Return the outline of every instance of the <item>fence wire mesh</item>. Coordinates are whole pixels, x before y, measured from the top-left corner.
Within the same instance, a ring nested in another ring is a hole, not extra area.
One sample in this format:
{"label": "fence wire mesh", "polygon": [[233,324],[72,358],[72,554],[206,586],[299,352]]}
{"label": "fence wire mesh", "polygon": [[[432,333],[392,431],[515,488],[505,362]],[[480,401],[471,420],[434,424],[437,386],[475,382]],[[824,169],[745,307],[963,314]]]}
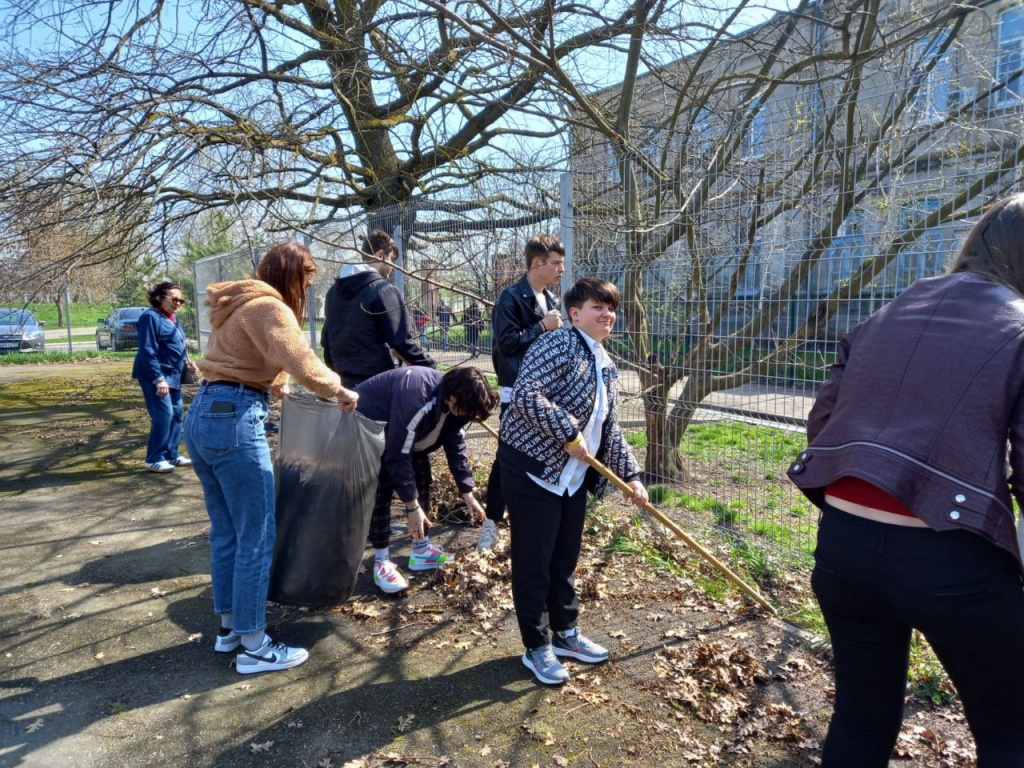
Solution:
{"label": "fence wire mesh", "polygon": [[[687,527],[758,557],[776,557],[805,566],[812,550],[817,514],[786,480],[785,468],[804,443],[804,420],[844,333],[918,279],[942,273],[963,237],[988,203],[1021,188],[1022,125],[1020,65],[1024,58],[1024,12],[998,6],[972,14],[963,26],[936,29],[893,48],[861,68],[818,60],[805,74],[759,88],[757,46],[748,40],[743,54],[701,60],[712,76],[693,72],[688,61],[640,81],[628,137],[575,131],[572,142],[570,215],[559,222],[553,211],[527,218],[434,201],[353,218],[305,237],[321,267],[314,291],[313,340],[327,290],[342,265],[359,261],[359,241],[369,227],[394,232],[401,249],[398,282],[413,313],[428,317],[422,339],[443,365],[474,364],[491,373],[489,307],[503,288],[523,274],[522,247],[537,232],[571,232],[571,278],[596,274],[614,281],[624,293],[611,348],[619,363],[623,425],[644,465],[653,500]],[[209,258],[197,266],[197,286],[252,270],[251,253]],[[839,30],[809,18],[801,40],[825,51]],[[466,323],[474,301],[482,313],[478,335]],[[614,108],[615,89],[600,95]]]}
{"label": "fence wire mesh", "polygon": [[[723,46],[718,55],[684,61],[638,82],[629,130],[612,135],[576,130],[573,155],[574,272],[606,276],[624,291],[613,348],[619,357],[626,403],[621,415],[643,459],[655,499],[677,511],[689,525],[736,546],[806,563],[813,548],[816,513],[786,480],[785,469],[803,444],[803,422],[844,333],[917,280],[942,273],[984,206],[1020,188],[1021,122],[1019,73],[1024,21],[1018,5],[1005,4],[890,47],[882,57],[859,68],[842,59],[833,66],[821,61],[784,80],[772,80],[757,47],[775,33],[770,25],[749,34],[740,51]],[[806,48],[781,53],[776,66],[797,69],[808,50],[841,50],[837,28],[809,17],[795,35]],[[608,113],[616,113],[618,91],[602,93]]]}

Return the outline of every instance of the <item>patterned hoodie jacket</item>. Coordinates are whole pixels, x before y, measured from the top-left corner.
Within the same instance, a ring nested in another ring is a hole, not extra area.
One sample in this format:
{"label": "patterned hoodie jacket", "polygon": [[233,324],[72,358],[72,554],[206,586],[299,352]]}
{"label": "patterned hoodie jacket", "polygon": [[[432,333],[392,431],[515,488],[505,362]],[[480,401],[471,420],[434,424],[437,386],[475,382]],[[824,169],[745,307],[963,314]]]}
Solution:
{"label": "patterned hoodie jacket", "polygon": [[[595,403],[598,370],[594,356],[585,340],[575,328],[564,328],[541,335],[527,351],[513,389],[510,406],[501,422],[498,456],[502,466],[532,474],[546,482],[555,483],[570,458],[563,445],[572,441],[590,419]],[[609,408],[596,458],[627,482],[639,477],[640,468],[627,443],[617,422],[618,371],[613,367],[601,370],[608,395]],[[607,481],[590,468],[585,483],[586,488],[600,497],[606,489]]]}

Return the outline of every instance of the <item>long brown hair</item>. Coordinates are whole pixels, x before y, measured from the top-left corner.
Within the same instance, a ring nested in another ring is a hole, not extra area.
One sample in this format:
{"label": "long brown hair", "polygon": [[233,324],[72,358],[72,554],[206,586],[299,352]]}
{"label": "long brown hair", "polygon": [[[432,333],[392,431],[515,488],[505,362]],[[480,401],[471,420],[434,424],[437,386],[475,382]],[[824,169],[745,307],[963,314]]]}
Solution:
{"label": "long brown hair", "polygon": [[1018,194],[999,201],[971,229],[949,269],[950,273],[971,272],[1008,287],[1024,296],[1024,194]]}
{"label": "long brown hair", "polygon": [[292,310],[301,325],[306,309],[307,287],[311,284],[317,268],[308,249],[296,242],[292,241],[273,246],[261,260],[255,271],[255,277],[276,289],[281,295],[286,305]]}

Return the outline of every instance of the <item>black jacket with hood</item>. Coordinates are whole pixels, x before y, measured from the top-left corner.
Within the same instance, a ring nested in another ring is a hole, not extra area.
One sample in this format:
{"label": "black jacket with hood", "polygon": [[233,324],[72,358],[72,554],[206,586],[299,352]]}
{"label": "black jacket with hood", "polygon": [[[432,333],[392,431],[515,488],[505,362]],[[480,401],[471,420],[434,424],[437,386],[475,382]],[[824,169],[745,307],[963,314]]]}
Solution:
{"label": "black jacket with hood", "polygon": [[345,265],[327,294],[325,304],[325,319],[320,340],[326,364],[340,374],[346,382],[362,380],[394,368],[396,363],[389,350],[393,350],[406,364],[434,367],[436,363],[417,342],[408,309],[398,289],[367,264]]}

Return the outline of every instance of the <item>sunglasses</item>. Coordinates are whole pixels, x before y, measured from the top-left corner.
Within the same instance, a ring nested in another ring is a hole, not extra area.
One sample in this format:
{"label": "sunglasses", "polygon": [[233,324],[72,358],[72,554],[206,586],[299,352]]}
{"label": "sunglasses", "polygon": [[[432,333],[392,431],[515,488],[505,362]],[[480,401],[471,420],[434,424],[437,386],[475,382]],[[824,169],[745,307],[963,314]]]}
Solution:
{"label": "sunglasses", "polygon": [[177,305],[181,305],[185,304],[187,300],[182,298],[166,297],[164,298],[169,298],[170,301]]}

